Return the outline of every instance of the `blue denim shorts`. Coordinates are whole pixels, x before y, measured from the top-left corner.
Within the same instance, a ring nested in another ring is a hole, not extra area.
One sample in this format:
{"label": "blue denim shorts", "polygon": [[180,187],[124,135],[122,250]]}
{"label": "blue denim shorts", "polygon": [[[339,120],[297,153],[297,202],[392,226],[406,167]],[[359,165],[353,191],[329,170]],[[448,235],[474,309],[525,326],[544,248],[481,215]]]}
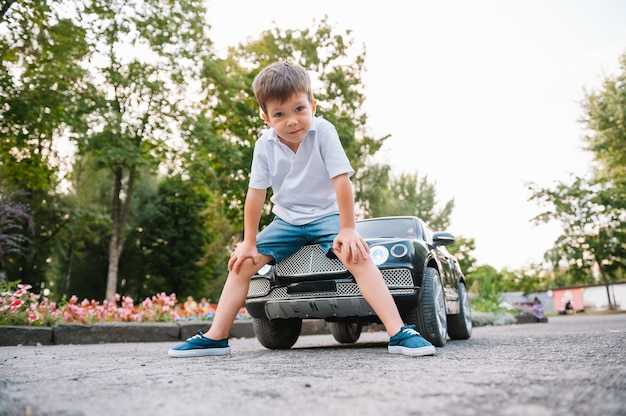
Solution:
{"label": "blue denim shorts", "polygon": [[318,243],[327,255],[331,258],[335,256],[332,250],[333,242],[340,229],[339,214],[333,214],[307,224],[301,225],[292,225],[277,217],[265,228],[257,235],[257,249],[259,253],[273,257],[275,262],[279,262],[285,259],[307,244]]}

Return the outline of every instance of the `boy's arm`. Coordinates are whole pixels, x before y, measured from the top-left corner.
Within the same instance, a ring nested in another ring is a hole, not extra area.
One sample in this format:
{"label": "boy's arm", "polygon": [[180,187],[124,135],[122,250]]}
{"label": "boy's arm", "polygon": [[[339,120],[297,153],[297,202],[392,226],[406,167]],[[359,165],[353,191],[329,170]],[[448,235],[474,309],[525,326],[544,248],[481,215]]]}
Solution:
{"label": "boy's arm", "polygon": [[332,180],[336,195],[339,209],[340,221],[340,230],[334,242],[333,249],[345,259],[354,263],[367,258],[369,254],[369,247],[356,230],[355,222],[354,201],[353,190],[351,182],[347,173],[336,176]]}
{"label": "boy's arm", "polygon": [[248,241],[254,243],[256,246],[256,235],[258,230],[262,211],[266,196],[266,189],[261,189],[249,188],[247,192],[244,207],[244,241]]}
{"label": "boy's arm", "polygon": [[266,193],[266,189],[259,189],[249,188],[246,195],[244,210],[244,238],[231,255],[228,265],[228,271],[238,272],[240,266],[246,258],[252,258],[256,264],[259,259],[259,254],[256,245],[256,235],[258,231],[262,210],[265,201]]}

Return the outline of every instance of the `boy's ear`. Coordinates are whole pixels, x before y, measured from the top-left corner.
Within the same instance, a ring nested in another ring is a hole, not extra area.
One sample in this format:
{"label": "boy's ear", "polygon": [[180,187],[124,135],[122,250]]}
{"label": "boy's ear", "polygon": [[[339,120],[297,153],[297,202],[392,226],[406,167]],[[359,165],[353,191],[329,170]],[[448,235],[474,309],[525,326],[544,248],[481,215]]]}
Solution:
{"label": "boy's ear", "polygon": [[261,116],[266,123],[267,124],[269,125],[270,123],[269,118],[264,111],[261,111]]}
{"label": "boy's ear", "polygon": [[311,107],[312,115],[315,115],[317,101],[314,98],[311,103]]}

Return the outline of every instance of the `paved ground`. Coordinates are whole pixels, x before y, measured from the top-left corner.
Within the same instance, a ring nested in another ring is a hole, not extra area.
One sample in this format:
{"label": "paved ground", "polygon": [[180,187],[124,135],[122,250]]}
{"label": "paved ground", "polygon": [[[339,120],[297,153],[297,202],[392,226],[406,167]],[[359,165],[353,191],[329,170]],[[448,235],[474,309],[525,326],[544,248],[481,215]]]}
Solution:
{"label": "paved ground", "polygon": [[165,351],[174,344],[162,342],[0,347],[0,415],[22,416],[187,415],[433,415],[626,415],[626,314],[611,315],[583,315],[551,317],[547,323],[484,327],[475,328],[472,338],[466,341],[450,341],[433,357],[415,358],[386,354],[387,336],[382,332],[365,333],[355,345],[340,345],[329,335],[302,335],[295,347],[286,351],[267,351],[253,338],[231,339],[233,354],[229,356],[181,359],[168,358]]}

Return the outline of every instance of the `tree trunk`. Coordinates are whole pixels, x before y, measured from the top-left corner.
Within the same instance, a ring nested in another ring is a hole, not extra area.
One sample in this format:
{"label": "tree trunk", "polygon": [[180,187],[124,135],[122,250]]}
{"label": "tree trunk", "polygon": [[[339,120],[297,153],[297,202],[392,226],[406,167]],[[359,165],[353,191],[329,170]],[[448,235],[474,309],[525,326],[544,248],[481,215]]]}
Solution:
{"label": "tree trunk", "polygon": [[109,256],[107,276],[106,296],[106,300],[110,302],[115,302],[115,295],[117,292],[117,283],[119,259],[121,254],[121,250],[117,250],[119,243],[119,237],[117,228],[114,223],[109,246]]}
{"label": "tree trunk", "polygon": [[70,243],[68,250],[68,253],[67,258],[68,258],[66,270],[64,286],[63,290],[63,294],[69,297],[71,296],[69,293],[70,286],[71,280],[72,267],[73,255],[73,243]]}
{"label": "tree trunk", "polygon": [[128,181],[126,189],[126,197],[122,203],[121,195],[123,172],[122,168],[115,169],[115,182],[113,198],[112,223],[112,229],[109,247],[109,256],[107,278],[107,283],[105,297],[107,301],[114,302],[117,289],[119,262],[122,253],[125,240],[123,233],[127,225],[130,208],[134,179],[134,171],[131,170],[128,177]]}
{"label": "tree trunk", "polygon": [[615,305],[614,304],[611,299],[610,292],[610,282],[609,282],[604,269],[601,263],[601,262],[596,259],[602,278],[604,284],[606,288],[609,309],[612,310],[616,309]]}

